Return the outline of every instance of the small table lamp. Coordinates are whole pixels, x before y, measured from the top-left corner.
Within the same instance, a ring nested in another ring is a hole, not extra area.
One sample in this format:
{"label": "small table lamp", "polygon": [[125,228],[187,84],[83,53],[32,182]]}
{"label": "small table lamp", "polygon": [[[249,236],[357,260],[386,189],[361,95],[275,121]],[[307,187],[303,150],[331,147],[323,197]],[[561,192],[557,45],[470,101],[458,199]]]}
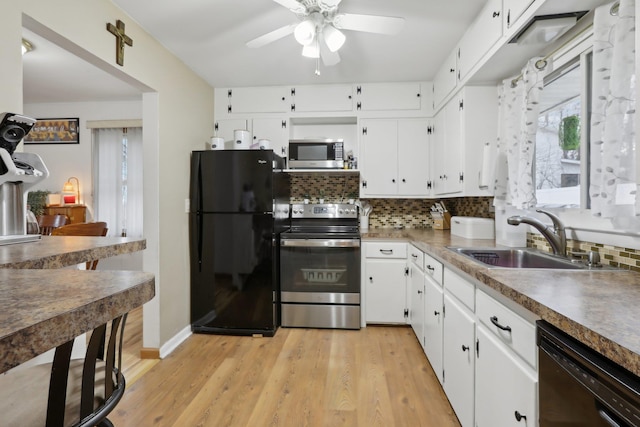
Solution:
{"label": "small table lamp", "polygon": [[[80,202],[79,180],[75,177],[70,177],[65,183],[62,190],[64,203],[67,204],[79,204]],[[76,182],[75,189],[73,183],[70,181],[75,180]]]}

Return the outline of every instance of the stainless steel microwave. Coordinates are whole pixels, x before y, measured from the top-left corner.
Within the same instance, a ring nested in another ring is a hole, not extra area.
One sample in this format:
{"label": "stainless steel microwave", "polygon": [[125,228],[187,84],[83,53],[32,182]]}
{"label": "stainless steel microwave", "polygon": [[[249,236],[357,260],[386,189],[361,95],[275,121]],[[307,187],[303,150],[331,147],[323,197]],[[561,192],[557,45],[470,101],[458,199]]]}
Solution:
{"label": "stainless steel microwave", "polygon": [[316,168],[320,169],[324,168],[331,169],[342,169],[344,164],[344,143],[342,139],[295,139],[289,141],[289,158],[288,167],[294,169],[312,169]]}

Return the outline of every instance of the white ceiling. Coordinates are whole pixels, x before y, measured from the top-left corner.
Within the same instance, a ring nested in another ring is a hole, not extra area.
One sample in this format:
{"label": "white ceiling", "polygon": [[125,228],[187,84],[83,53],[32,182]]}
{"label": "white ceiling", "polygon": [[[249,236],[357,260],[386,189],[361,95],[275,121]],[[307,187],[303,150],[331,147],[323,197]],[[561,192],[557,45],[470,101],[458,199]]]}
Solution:
{"label": "white ceiling", "polygon": [[[187,65],[214,87],[400,81],[431,81],[435,73],[486,0],[342,0],[339,12],[404,17],[406,24],[399,35],[389,36],[361,32],[345,31],[347,41],[340,51],[342,61],[333,67],[321,67],[321,76],[314,76],[315,60],[301,56],[301,47],[291,35],[258,49],[245,47],[246,42],[284,25],[298,22],[298,18],[286,8],[270,0],[112,0],[116,4]],[[24,103],[128,99],[139,97],[139,91],[123,83],[30,32],[25,29],[24,34],[37,48],[24,57]]]}
{"label": "white ceiling", "polygon": [[[111,0],[187,65],[214,87],[263,86],[272,85],[406,81],[431,81],[440,66],[484,5],[487,0],[341,0],[339,12],[401,17],[405,18],[404,28],[398,35],[389,36],[344,30],[348,40],[339,51],[342,61],[331,67],[321,66],[321,76],[314,75],[315,60],[303,57],[300,46],[291,35],[258,49],[246,48],[246,42],[273,30],[298,21],[296,15],[272,0]],[[24,102],[67,102],[140,99],[140,91],[25,29],[24,34],[36,47],[24,57]],[[536,51],[509,44],[491,63],[477,74],[477,82],[489,82],[515,73]],[[547,0],[540,12],[549,14],[590,8],[607,0]],[[127,47],[129,56],[136,51]]]}

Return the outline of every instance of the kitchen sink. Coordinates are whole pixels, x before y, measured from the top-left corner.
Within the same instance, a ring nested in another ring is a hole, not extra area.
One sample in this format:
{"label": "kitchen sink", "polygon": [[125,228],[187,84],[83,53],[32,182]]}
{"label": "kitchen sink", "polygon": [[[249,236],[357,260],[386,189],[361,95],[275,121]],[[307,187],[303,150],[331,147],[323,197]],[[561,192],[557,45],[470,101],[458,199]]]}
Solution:
{"label": "kitchen sink", "polygon": [[587,270],[601,269],[604,268],[609,269],[612,267],[594,266],[590,266],[586,264],[565,258],[560,257],[531,248],[481,248],[447,247],[451,250],[467,257],[475,261],[486,265],[490,268],[535,269]]}

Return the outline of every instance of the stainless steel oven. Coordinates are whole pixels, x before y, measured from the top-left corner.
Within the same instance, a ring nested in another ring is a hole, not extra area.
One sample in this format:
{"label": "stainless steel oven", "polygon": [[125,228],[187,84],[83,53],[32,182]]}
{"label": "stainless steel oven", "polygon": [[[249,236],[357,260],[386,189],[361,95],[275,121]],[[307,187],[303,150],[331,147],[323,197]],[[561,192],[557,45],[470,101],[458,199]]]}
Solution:
{"label": "stainless steel oven", "polygon": [[539,427],[569,426],[592,427],[640,427],[640,378],[575,340],[544,321],[538,321],[539,371]]}
{"label": "stainless steel oven", "polygon": [[360,329],[360,239],[357,222],[358,215],[357,208],[353,205],[337,204],[291,205],[292,222],[291,229],[281,235],[280,263],[281,313],[281,326],[286,327],[306,327],[356,329]]}

